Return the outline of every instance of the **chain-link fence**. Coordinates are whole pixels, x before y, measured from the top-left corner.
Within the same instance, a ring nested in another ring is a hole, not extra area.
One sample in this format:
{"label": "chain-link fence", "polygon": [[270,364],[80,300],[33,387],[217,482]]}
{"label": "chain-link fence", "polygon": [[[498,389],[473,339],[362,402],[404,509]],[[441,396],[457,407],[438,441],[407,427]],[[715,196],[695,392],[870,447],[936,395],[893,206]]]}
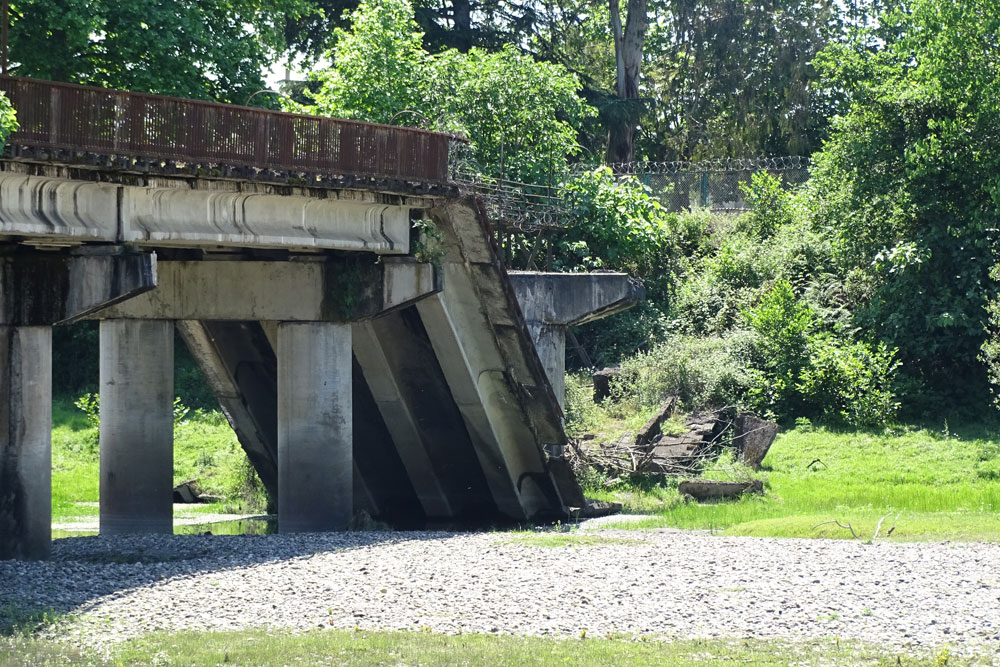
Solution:
{"label": "chain-link fence", "polygon": [[755,172],[765,171],[780,179],[787,189],[804,183],[808,179],[809,159],[801,156],[746,159],[728,159],[694,162],[642,162],[611,164],[614,174],[633,175],[650,189],[653,195],[668,210],[674,212],[696,208],[707,208],[717,212],[740,212],[749,210],[740,187],[740,182],[748,182]]}
{"label": "chain-link fence", "polygon": [[[653,196],[670,212],[703,208],[722,213],[736,213],[749,210],[740,187],[741,183],[749,182],[754,173],[765,171],[778,178],[787,189],[804,183],[809,177],[809,159],[801,156],[744,159],[726,159],[695,162],[635,162],[610,165],[615,175],[632,175],[649,188]],[[509,179],[484,176],[460,151],[459,159],[451,161],[451,178],[461,189],[482,199],[491,218],[499,229],[530,234],[545,230],[565,227],[568,209],[561,195],[562,184],[577,175],[602,165],[575,165],[568,172],[550,177],[548,184],[524,183]]]}

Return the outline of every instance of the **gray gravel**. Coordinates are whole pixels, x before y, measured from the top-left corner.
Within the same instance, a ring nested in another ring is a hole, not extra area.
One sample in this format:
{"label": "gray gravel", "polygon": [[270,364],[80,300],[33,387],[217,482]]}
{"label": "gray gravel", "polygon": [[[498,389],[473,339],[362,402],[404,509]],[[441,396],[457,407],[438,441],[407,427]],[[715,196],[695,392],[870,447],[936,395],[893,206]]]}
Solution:
{"label": "gray gravel", "polygon": [[505,533],[354,533],[288,536],[198,536],[88,537],[57,540],[51,562],[0,562],[0,605],[57,609],[79,618],[57,632],[83,644],[101,645],[152,630],[206,629],[225,630],[253,627],[403,629],[578,636],[585,628],[590,636],[615,632],[633,636],[797,638],[838,636],[896,647],[937,648],[1000,654],[1000,544],[912,544],[790,539],[729,538],[679,531],[600,531],[578,536],[598,543],[552,548],[531,543],[536,537]]}

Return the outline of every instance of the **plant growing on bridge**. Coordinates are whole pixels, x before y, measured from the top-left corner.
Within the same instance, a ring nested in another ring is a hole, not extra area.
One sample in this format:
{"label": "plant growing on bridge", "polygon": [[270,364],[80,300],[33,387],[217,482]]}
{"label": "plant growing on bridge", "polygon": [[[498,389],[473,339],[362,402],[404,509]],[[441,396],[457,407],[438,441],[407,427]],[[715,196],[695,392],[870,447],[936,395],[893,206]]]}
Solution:
{"label": "plant growing on bridge", "polygon": [[0,151],[2,151],[8,137],[12,133],[18,129],[18,125],[16,113],[8,98],[0,91]]}

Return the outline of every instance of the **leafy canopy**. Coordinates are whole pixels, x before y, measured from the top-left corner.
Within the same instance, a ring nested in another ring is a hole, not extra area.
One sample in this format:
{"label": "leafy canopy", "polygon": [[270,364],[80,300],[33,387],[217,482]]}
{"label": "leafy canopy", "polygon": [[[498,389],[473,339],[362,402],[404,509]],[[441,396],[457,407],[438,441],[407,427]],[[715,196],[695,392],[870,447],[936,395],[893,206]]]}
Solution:
{"label": "leafy canopy", "polygon": [[996,261],[995,231],[1000,223],[1000,50],[1000,0],[975,0],[953,3],[930,0],[913,0],[879,18],[879,28],[859,31],[853,43],[829,47],[816,62],[831,87],[842,89],[850,103],[848,111],[834,122],[831,138],[815,161],[812,186],[815,226],[833,230],[834,247],[842,272],[850,278],[853,322],[871,338],[898,348],[903,372],[927,388],[980,400],[985,377],[976,355],[984,339],[985,300],[996,288],[988,270]]}
{"label": "leafy canopy", "polygon": [[10,57],[14,75],[224,102],[245,103],[251,94],[265,87],[261,72],[273,63],[284,49],[284,21],[312,11],[308,0],[128,0],[11,0]]}
{"label": "leafy canopy", "polygon": [[351,30],[339,30],[331,53],[332,67],[315,75],[320,84],[311,112],[374,122],[414,125],[463,133],[469,138],[478,170],[489,175],[542,181],[550,171],[559,172],[577,151],[577,127],[591,112],[578,96],[579,81],[561,66],[533,60],[510,45],[494,53],[474,48],[465,53],[452,49],[431,55],[422,48],[423,37],[408,0],[366,0],[351,15]]}

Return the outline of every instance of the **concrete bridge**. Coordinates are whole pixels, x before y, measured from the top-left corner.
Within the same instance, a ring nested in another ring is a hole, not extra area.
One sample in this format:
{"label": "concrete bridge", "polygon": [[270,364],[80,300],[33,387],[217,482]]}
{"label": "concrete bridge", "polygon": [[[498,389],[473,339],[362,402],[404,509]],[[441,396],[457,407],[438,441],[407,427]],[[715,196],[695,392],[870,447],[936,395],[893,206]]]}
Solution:
{"label": "concrete bridge", "polygon": [[100,533],[171,532],[174,328],[194,355],[262,482],[277,499],[280,532],[342,530],[360,508],[399,528],[439,522],[477,524],[565,519],[587,504],[565,460],[562,403],[566,327],[631,306],[642,290],[623,275],[506,274],[481,206],[447,181],[447,135],[13,78],[0,78],[22,122],[0,163],[0,558],[46,558],[51,543],[51,327],[88,318],[100,320]]}

